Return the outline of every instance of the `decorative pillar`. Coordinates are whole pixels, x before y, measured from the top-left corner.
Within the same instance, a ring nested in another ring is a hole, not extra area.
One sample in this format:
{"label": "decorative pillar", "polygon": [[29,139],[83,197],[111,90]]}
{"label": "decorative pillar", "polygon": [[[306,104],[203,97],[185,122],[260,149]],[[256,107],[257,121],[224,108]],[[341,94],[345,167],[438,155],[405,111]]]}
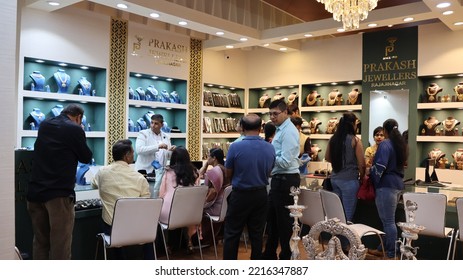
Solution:
{"label": "decorative pillar", "polygon": [[202,80],[203,56],[202,47],[202,41],[197,39],[190,39],[190,66],[188,88],[188,123],[187,127],[188,135],[188,149],[192,160],[201,160],[201,121],[202,99],[202,91],[203,87]]}
{"label": "decorative pillar", "polygon": [[128,22],[125,20],[115,18],[111,18],[110,43],[110,48],[108,92],[107,91],[108,98],[107,107],[108,105],[107,133],[106,142],[108,151],[107,156],[108,156],[107,161],[108,163],[112,162],[112,145],[118,140],[126,138],[125,124],[127,120],[126,103],[127,74]]}

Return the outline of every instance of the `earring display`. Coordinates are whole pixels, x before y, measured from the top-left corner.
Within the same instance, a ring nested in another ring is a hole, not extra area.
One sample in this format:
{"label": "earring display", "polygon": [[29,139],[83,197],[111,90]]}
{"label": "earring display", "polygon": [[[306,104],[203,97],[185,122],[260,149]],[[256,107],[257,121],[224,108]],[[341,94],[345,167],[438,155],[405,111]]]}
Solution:
{"label": "earring display", "polygon": [[444,120],[443,124],[444,128],[444,135],[447,136],[458,136],[458,129],[459,128],[455,127],[461,123],[453,117],[448,117],[448,118]]}
{"label": "earring display", "polygon": [[436,127],[441,124],[441,121],[437,120],[434,116],[429,116],[424,122],[424,123],[420,129],[420,131],[421,135],[425,135],[430,136],[440,135],[439,131],[440,130]]}
{"label": "earring display", "polygon": [[427,97],[427,102],[436,102],[438,101],[437,97],[437,94],[443,90],[443,88],[439,87],[436,83],[432,83],[427,87],[426,91]]}
{"label": "earring display", "polygon": [[34,91],[44,91],[45,89],[45,78],[41,73],[40,71],[34,71],[29,75],[32,80],[31,86],[31,90]]}
{"label": "earring display", "polygon": [[66,93],[68,92],[68,88],[71,82],[71,79],[69,75],[62,69],[58,69],[57,72],[54,73],[54,78],[57,84],[58,88],[58,93]]}
{"label": "earring display", "polygon": [[78,81],[79,86],[80,84],[79,95],[90,96],[91,96],[92,91],[91,90],[92,84],[88,81],[86,77],[81,77]]}
{"label": "earring display", "polygon": [[[320,97],[320,94],[315,90],[313,90],[306,98],[306,104],[309,106],[317,106],[317,102]],[[321,102],[320,106],[323,106],[322,101]]]}
{"label": "earring display", "polygon": [[40,124],[45,118],[45,114],[38,108],[33,108],[33,109],[30,113],[30,118],[32,119],[32,123],[31,121],[30,126],[31,130],[38,130],[40,126]]}
{"label": "earring display", "polygon": [[456,101],[458,102],[462,102],[463,100],[463,82],[459,82],[457,86],[454,87],[454,91],[456,95]]}

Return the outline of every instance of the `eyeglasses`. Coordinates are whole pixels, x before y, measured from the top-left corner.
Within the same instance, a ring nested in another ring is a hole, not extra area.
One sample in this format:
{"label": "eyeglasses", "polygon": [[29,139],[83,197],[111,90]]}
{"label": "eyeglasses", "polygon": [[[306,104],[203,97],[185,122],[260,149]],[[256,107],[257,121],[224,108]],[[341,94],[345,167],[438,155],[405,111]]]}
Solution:
{"label": "eyeglasses", "polygon": [[280,113],[281,115],[282,111],[278,112],[276,111],[272,111],[274,112],[269,112],[270,117],[277,117]]}

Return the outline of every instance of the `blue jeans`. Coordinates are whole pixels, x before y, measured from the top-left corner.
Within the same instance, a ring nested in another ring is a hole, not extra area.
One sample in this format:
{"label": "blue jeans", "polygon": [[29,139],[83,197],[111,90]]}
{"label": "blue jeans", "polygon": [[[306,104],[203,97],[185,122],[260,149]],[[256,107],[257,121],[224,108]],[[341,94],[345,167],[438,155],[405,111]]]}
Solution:
{"label": "blue jeans", "polygon": [[333,192],[339,196],[341,200],[343,205],[346,218],[347,221],[352,221],[356,209],[357,199],[357,195],[359,188],[359,180],[353,180],[333,179],[332,177],[331,182],[333,188]]}
{"label": "blue jeans", "polygon": [[383,225],[383,229],[385,233],[385,248],[387,257],[391,258],[395,256],[396,251],[397,229],[395,219],[395,215],[399,197],[401,191],[396,189],[388,188],[380,188],[376,190],[376,195],[375,202],[377,207],[378,213]]}

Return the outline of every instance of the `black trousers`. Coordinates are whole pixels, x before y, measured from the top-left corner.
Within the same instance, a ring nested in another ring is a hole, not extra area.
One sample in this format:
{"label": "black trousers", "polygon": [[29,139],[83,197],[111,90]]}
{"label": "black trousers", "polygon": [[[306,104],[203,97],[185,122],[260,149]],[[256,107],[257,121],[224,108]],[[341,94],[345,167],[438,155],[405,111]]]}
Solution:
{"label": "black trousers", "polygon": [[277,254],[276,252],[279,244],[281,249],[278,258],[281,260],[288,260],[291,258],[290,239],[292,235],[292,226],[294,219],[289,216],[290,213],[286,206],[295,204],[293,198],[290,194],[290,187],[299,187],[300,183],[300,174],[275,174],[271,180],[271,188],[268,197],[268,211],[267,222],[268,236],[263,257],[265,259],[277,259]]}
{"label": "black trousers", "polygon": [[263,187],[255,190],[243,191],[232,190],[228,198],[228,205],[227,212],[224,224],[224,236],[223,259],[226,260],[237,260],[239,244],[244,227],[247,226],[251,248],[251,259],[261,259],[263,243],[263,233],[267,215],[267,191],[265,187]]}

